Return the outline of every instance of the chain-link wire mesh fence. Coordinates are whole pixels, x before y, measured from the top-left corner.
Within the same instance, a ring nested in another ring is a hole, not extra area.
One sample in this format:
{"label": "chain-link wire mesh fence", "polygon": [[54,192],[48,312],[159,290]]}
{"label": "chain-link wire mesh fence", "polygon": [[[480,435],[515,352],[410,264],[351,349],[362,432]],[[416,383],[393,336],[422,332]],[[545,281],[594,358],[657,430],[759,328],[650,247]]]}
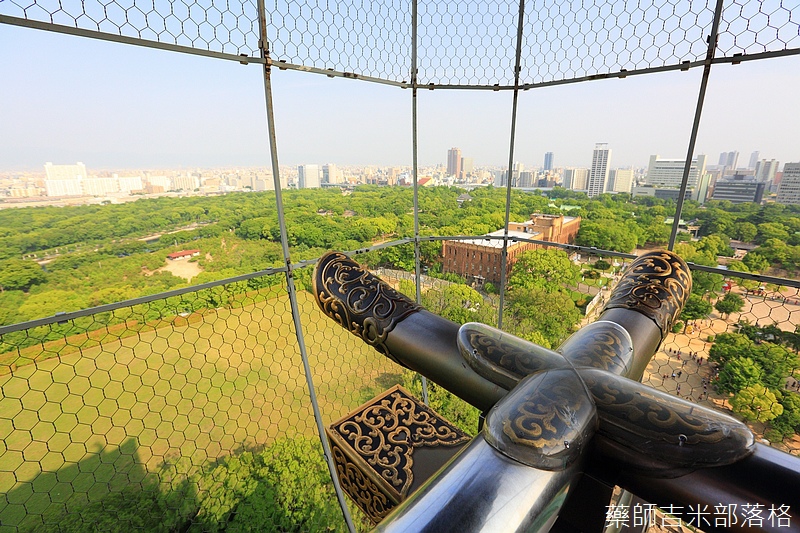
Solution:
{"label": "chain-link wire mesh fence", "polygon": [[[254,527],[344,528],[321,449],[293,326],[284,273],[243,281],[3,334],[0,385],[0,493],[0,531],[79,531],[112,528],[217,531],[236,523]],[[304,287],[297,295],[325,422],[333,421],[390,384],[402,380],[401,369],[325,317]]]}

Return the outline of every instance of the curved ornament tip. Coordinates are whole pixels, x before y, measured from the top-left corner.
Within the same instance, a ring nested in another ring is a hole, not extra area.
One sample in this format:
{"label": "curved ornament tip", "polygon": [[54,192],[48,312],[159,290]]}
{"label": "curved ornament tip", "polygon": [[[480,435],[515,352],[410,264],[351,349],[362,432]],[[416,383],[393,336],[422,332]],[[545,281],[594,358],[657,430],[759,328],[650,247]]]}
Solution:
{"label": "curved ornament tip", "polygon": [[663,336],[671,330],[691,292],[692,284],[691,272],[683,259],[673,252],[664,250],[647,253],[634,260],[612,292],[609,301],[604,310],[619,308],[631,309],[643,314],[654,321],[660,328]]}
{"label": "curved ornament tip", "polygon": [[423,308],[363,268],[357,262],[340,252],[329,252],[319,259],[313,275],[313,287],[315,300],[325,314],[383,354],[394,360],[385,344],[387,336],[397,323],[410,314]]}

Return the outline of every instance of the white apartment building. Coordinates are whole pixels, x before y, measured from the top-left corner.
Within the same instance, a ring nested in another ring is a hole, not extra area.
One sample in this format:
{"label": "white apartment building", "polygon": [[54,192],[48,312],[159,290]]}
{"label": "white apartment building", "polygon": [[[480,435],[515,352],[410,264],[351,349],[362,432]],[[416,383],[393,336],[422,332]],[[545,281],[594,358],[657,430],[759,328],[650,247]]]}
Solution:
{"label": "white apartment building", "polygon": [[87,174],[85,165],[79,162],[74,165],[53,165],[50,161],[45,164],[46,177],[45,182],[46,195],[50,197],[73,196],[80,196],[84,194],[83,185],[83,181],[87,179]]}
{"label": "white apartment building", "polygon": [[[669,188],[679,188],[681,185],[685,164],[685,159],[663,159],[658,155],[651,155],[647,173],[645,180],[646,185]],[[696,189],[700,183],[701,179],[706,174],[706,161],[707,159],[705,155],[698,155],[691,163],[687,187]]]}
{"label": "white apartment building", "polygon": [[298,188],[302,189],[305,188],[319,188],[321,181],[321,173],[318,165],[302,165],[298,167]]}
{"label": "white apartment building", "polygon": [[564,171],[563,185],[565,189],[583,191],[587,189],[589,169],[583,168],[566,168]]}
{"label": "white apartment building", "polygon": [[783,176],[779,184],[776,201],[777,203],[786,204],[800,205],[800,161],[793,163],[785,163],[783,171]]}
{"label": "white apartment building", "polygon": [[590,198],[597,196],[605,192],[605,188],[609,175],[609,164],[611,155],[611,151],[608,147],[607,143],[597,143],[593,153],[592,164],[589,173],[587,188],[587,193]]}

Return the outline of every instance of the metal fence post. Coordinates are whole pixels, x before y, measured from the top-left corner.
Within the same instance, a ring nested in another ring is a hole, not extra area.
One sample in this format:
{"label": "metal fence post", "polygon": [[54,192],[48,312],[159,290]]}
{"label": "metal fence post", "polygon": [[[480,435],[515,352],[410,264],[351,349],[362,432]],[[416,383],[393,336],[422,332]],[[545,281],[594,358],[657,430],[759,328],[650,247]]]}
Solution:
{"label": "metal fence post", "polygon": [[703,73],[699,91],[695,114],[686,157],[681,185],[677,201],[675,214],[668,245],[668,250],[673,250],[680,222],[691,165],[691,161],[693,156],[708,82],[717,44],[718,32],[724,1],[717,0],[710,34],[708,38],[708,47],[703,68]]}
{"label": "metal fence post", "polygon": [[282,252],[287,269],[286,274],[288,292],[296,336],[314,416],[323,451],[337,498],[346,524],[351,533],[356,531],[343,491],[339,482],[325,430],[318,402],[303,334],[296,289],[293,278],[293,267],[291,261],[282,195],[277,149],[271,81],[271,64],[267,36],[266,13],[264,0],[258,0],[260,32],[259,48],[264,59],[264,76],[265,98],[272,170],[277,213],[280,230]]}

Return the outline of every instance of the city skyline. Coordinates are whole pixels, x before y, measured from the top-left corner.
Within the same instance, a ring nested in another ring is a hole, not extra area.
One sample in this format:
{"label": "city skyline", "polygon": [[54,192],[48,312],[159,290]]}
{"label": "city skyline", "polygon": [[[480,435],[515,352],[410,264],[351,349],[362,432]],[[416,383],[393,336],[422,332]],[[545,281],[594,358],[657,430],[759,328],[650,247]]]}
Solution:
{"label": "city skyline", "polygon": [[[43,162],[91,161],[95,168],[270,166],[261,71],[258,67],[2,25],[0,56],[10,75],[0,91],[0,114],[5,118],[0,133],[0,170],[38,169]],[[614,167],[646,166],[650,154],[658,153],[670,158],[685,158],[701,70],[684,71],[582,83],[527,91],[520,96],[514,160],[539,168],[544,152],[552,152],[560,167],[590,167],[590,147],[600,138],[614,147]],[[276,71],[273,78],[279,162],[288,165],[322,163],[406,166],[411,164],[410,92],[394,88],[288,71]],[[715,65],[712,71],[695,153],[710,156],[735,149],[745,162],[751,152],[760,151],[760,158],[789,162],[800,160],[795,124],[800,122],[800,106],[787,106],[800,79],[800,57],[749,62],[741,65]],[[448,147],[457,146],[480,166],[500,166],[507,162],[511,105],[510,91],[422,91],[419,98],[419,165],[437,165]]]}

